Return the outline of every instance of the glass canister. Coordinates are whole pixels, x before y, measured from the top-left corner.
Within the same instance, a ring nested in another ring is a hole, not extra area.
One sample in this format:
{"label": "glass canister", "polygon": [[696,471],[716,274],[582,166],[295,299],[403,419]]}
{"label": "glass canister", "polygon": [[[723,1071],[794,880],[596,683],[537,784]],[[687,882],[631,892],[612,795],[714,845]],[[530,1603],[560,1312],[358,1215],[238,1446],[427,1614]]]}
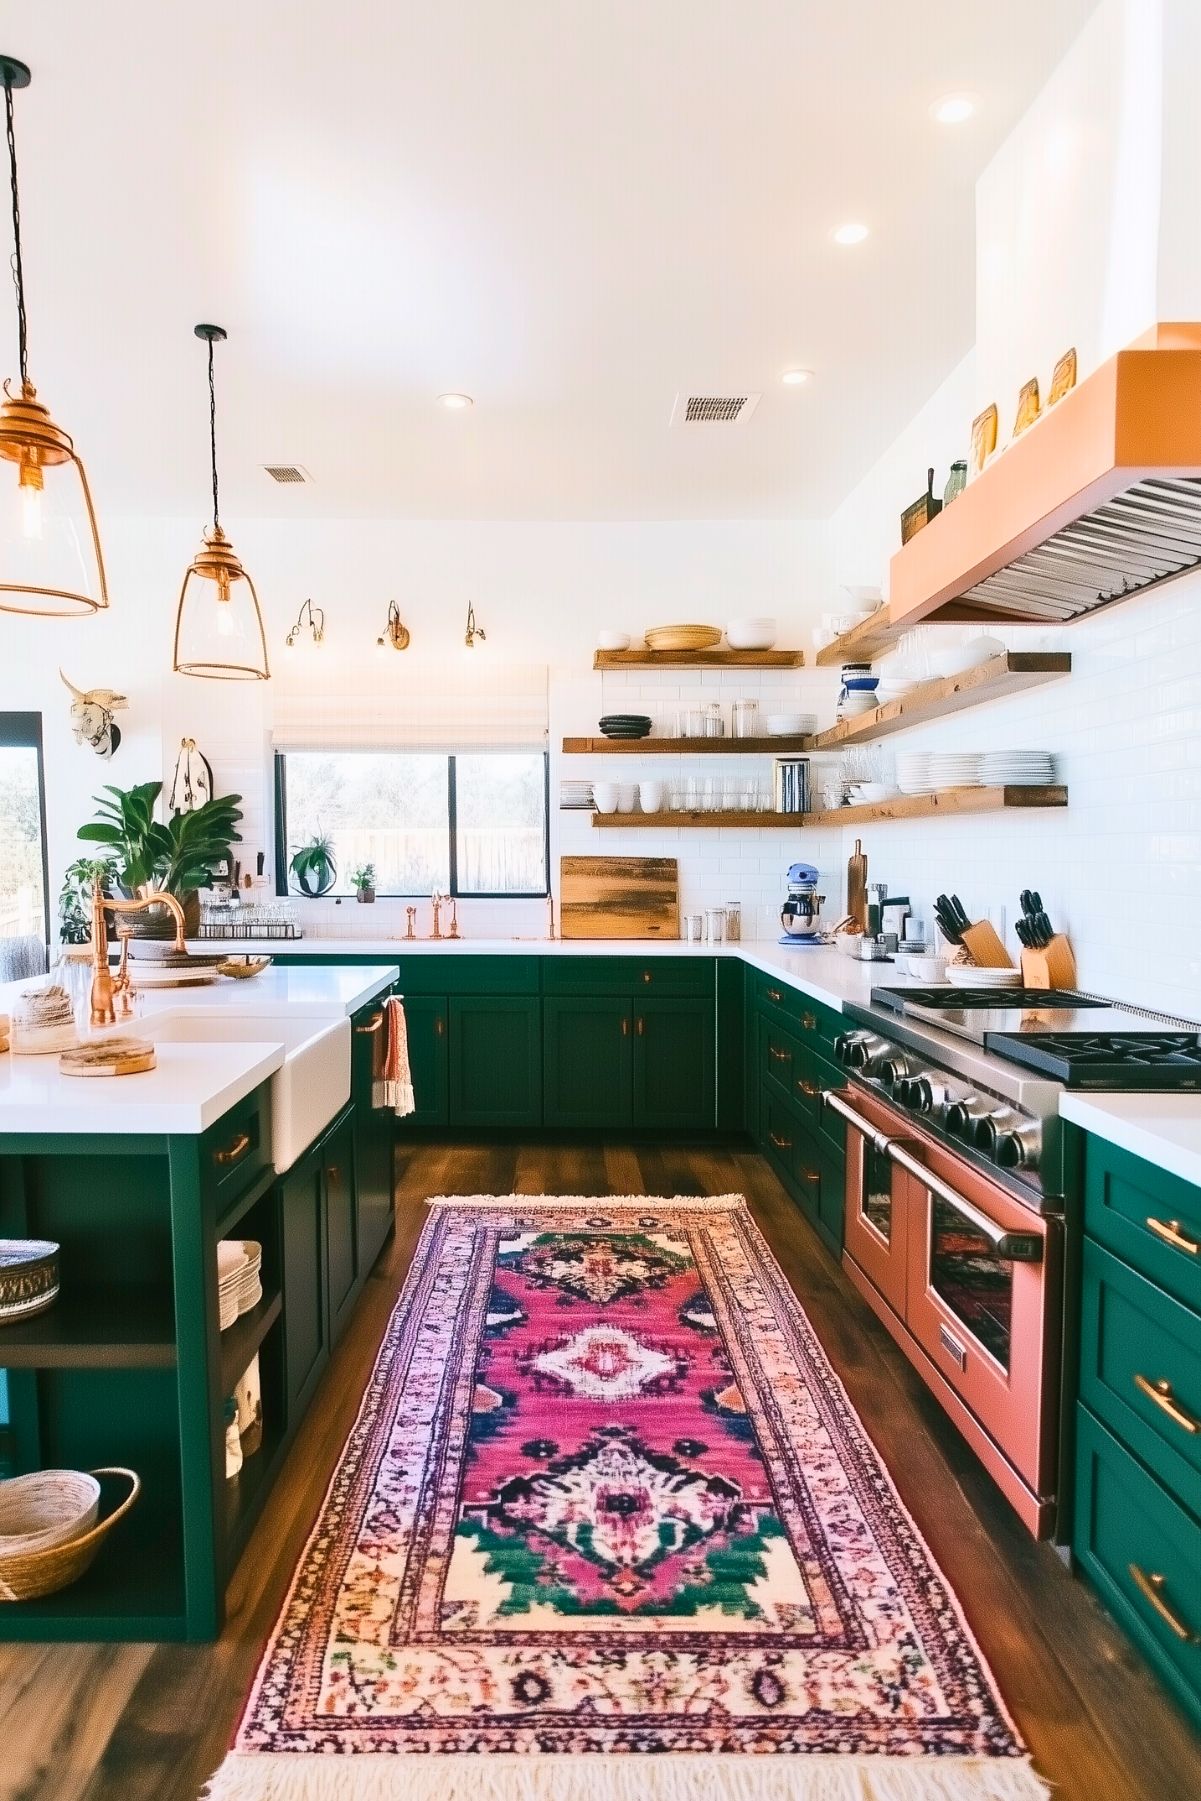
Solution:
{"label": "glass canister", "polygon": [[724,907],[725,919],[725,939],[729,942],[739,942],[741,938],[741,903],[737,901],[728,901]]}
{"label": "glass canister", "polygon": [[90,1019],[92,972],[91,949],[89,945],[65,945],[61,947],[58,959],[50,973],[49,982],[62,988],[69,997],[75,1022],[79,1030],[87,1030]]}
{"label": "glass canister", "polygon": [[706,910],[705,917],[707,939],[711,943],[724,942],[726,934],[726,911],[724,907],[713,907]]}
{"label": "glass canister", "polygon": [[690,913],[682,916],[681,922],[683,939],[687,942],[701,942],[703,937],[703,916],[698,913]]}
{"label": "glass canister", "polygon": [[708,702],[705,708],[705,736],[717,738],[725,735],[725,725],[719,702]]}
{"label": "glass canister", "polygon": [[743,699],[733,703],[731,711],[731,733],[734,738],[752,738],[759,735],[759,701],[754,699]]}

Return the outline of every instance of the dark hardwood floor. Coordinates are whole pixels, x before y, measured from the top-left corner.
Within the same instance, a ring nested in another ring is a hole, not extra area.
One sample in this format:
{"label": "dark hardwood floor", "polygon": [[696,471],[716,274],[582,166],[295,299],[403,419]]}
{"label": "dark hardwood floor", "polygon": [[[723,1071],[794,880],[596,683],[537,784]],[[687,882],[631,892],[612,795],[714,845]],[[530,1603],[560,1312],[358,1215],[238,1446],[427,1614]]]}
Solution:
{"label": "dark hardwood floor", "polygon": [[260,1654],[353,1415],[424,1218],[423,1199],[433,1193],[744,1193],[955,1592],[1042,1772],[1055,1786],[1058,1801],[1195,1801],[1201,1794],[1201,1743],[1082,1584],[1073,1580],[1052,1551],[1031,1541],[907,1365],[804,1223],[761,1158],[741,1151],[596,1143],[578,1145],[424,1146],[405,1153],[398,1166],[398,1229],[366,1289],[240,1566],[230,1598],[231,1618],[219,1643],[207,1646],[0,1646],[0,1794],[4,1801],[191,1801],[224,1752]]}

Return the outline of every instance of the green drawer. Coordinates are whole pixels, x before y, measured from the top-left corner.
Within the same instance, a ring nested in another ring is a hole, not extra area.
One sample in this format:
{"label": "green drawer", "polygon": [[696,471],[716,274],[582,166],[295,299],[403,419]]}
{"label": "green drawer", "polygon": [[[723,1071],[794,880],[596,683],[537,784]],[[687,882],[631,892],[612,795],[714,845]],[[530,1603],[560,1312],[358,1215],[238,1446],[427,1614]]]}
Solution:
{"label": "green drawer", "polygon": [[263,1085],[232,1108],[200,1138],[200,1166],[205,1187],[225,1206],[271,1162],[269,1090]]}
{"label": "green drawer", "polygon": [[822,1105],[821,1092],[828,1090],[841,1090],[846,1087],[847,1079],[844,1070],[815,1052],[810,1051],[806,1073],[808,1080],[817,1091],[815,1102],[815,1118],[825,1152],[836,1159],[841,1167],[845,1165],[846,1143],[846,1125],[833,1110]]}
{"label": "green drawer", "polygon": [[1085,1157],[1085,1231],[1124,1261],[1196,1311],[1201,1312],[1201,1190],[1103,1140],[1089,1136]]}
{"label": "green drawer", "polygon": [[805,1038],[821,1045],[828,1051],[832,1048],[834,1039],[843,1028],[841,1015],[788,985],[782,978],[769,976],[757,971],[752,974],[751,995],[758,1009],[800,1031]]}
{"label": "green drawer", "polygon": [[396,956],[401,971],[396,991],[403,995],[537,995],[539,991],[539,960],[532,956],[488,956],[449,950],[443,954],[437,952],[419,956]]}
{"label": "green drawer", "polygon": [[1073,1555],[1113,1613],[1139,1645],[1194,1719],[1201,1725],[1201,1522],[1171,1499],[1136,1459],[1080,1404],[1077,1408],[1078,1461]]}
{"label": "green drawer", "polygon": [[1094,1413],[1138,1455],[1182,1503],[1201,1515],[1201,1318],[1094,1243],[1085,1240],[1083,1261],[1080,1395]]}
{"label": "green drawer", "polygon": [[543,992],[548,995],[661,995],[674,998],[709,998],[715,994],[715,967],[713,958],[564,955],[542,959]]}
{"label": "green drawer", "polygon": [[793,1100],[800,1100],[795,1087],[802,1077],[804,1062],[804,1047],[799,1036],[772,1016],[760,1015],[758,1021],[758,1066],[760,1078],[778,1094]]}
{"label": "green drawer", "polygon": [[806,1218],[836,1255],[841,1250],[844,1177],[841,1162],[831,1156],[803,1110],[765,1085],[762,1098],[762,1147],[765,1155]]}

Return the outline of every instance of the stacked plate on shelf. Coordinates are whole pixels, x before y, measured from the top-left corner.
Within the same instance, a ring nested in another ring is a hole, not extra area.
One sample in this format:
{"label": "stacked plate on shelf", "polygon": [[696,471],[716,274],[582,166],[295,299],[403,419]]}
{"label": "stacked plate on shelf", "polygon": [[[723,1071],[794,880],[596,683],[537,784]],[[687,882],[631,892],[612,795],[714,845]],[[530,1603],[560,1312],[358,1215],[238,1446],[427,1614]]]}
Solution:
{"label": "stacked plate on shelf", "polygon": [[947,981],[956,987],[973,989],[994,988],[1001,990],[1019,988],[1024,980],[1020,968],[991,968],[965,964],[949,964],[945,972]]}
{"label": "stacked plate on shelf", "polygon": [[243,1314],[249,1312],[262,1298],[261,1268],[262,1246],[257,1241],[221,1240],[217,1247],[219,1319],[220,1331],[226,1331]]}
{"label": "stacked plate on shelf", "polygon": [[718,645],[722,635],[719,629],[706,625],[688,623],[649,628],[644,633],[645,643],[650,651],[658,653],[703,650]]}
{"label": "stacked plate on shelf", "polygon": [[611,739],[643,739],[649,735],[653,721],[649,716],[633,714],[612,714],[603,716],[599,721],[599,728],[603,735]]}
{"label": "stacked plate on shelf", "polygon": [[577,780],[561,780],[560,806],[561,810],[594,810],[593,786],[591,781]]}
{"label": "stacked plate on shelf", "polygon": [[937,791],[952,788],[979,786],[981,782],[981,757],[979,753],[933,752],[929,756],[928,773],[932,788]]}
{"label": "stacked plate on shelf", "polygon": [[935,785],[930,776],[930,753],[916,752],[898,752],[896,759],[896,781],[901,793],[908,795],[931,793]]}
{"label": "stacked plate on shelf", "polygon": [[981,761],[983,785],[991,787],[1011,786],[1040,786],[1052,784],[1055,780],[1053,756],[1048,752],[1036,750],[1003,750],[983,754]]}

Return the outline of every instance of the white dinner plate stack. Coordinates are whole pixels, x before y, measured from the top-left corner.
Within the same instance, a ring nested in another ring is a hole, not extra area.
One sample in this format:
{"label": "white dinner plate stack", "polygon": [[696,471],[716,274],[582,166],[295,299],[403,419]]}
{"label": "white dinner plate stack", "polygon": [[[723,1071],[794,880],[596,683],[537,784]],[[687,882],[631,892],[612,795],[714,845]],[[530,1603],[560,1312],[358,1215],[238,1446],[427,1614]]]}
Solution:
{"label": "white dinner plate stack", "polygon": [[981,759],[983,784],[990,787],[1013,786],[1040,786],[1053,784],[1055,780],[1053,756],[1048,752],[1036,750],[1004,750],[984,754]]}
{"label": "white dinner plate stack", "polygon": [[234,1324],[239,1316],[251,1310],[262,1298],[261,1270],[262,1246],[257,1241],[221,1240],[217,1245],[219,1328],[224,1331]]}
{"label": "white dinner plate stack", "polygon": [[908,795],[918,795],[932,792],[934,785],[930,776],[930,754],[921,752],[900,752],[896,758],[896,782],[902,793]]}
{"label": "white dinner plate stack", "polygon": [[979,753],[935,752],[929,756],[929,776],[932,788],[937,791],[953,788],[979,786],[981,782],[981,757]]}
{"label": "white dinner plate stack", "polygon": [[1022,971],[1018,968],[983,968],[972,965],[950,964],[946,971],[947,980],[955,987],[973,989],[994,988],[998,990],[1014,989],[1022,985]]}
{"label": "white dinner plate stack", "polygon": [[592,782],[580,780],[565,780],[561,781],[560,808],[566,810],[593,810],[594,804]]}

